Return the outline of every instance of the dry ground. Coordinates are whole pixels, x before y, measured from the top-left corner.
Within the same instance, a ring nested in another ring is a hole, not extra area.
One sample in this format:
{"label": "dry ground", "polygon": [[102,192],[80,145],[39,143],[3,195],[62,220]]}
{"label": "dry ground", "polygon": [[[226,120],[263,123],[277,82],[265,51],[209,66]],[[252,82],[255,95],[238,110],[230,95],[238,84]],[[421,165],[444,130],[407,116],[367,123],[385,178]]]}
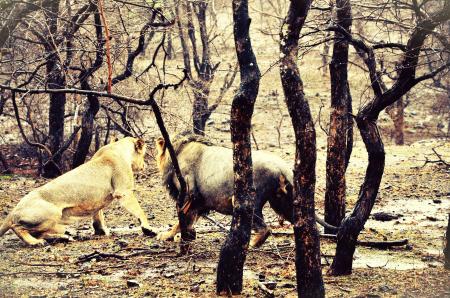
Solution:
{"label": "dry ground", "polygon": [[[177,256],[178,244],[145,238],[135,226],[136,221],[117,205],[113,204],[106,213],[107,221],[113,232],[111,237],[103,238],[93,236],[90,222],[86,219],[68,230],[78,241],[67,244],[62,243],[42,248],[29,248],[24,246],[12,232],[8,232],[0,241],[0,253],[2,260],[0,264],[0,292],[2,296],[137,296],[182,297],[191,296],[208,297],[214,295],[215,281],[215,269],[224,234],[212,223],[203,218],[198,225],[198,236],[188,256]],[[443,269],[442,259],[443,238],[450,204],[449,173],[447,169],[435,164],[424,165],[425,156],[433,159],[431,148],[438,147],[439,152],[448,154],[449,144],[442,141],[428,140],[416,142],[407,146],[386,146],[387,155],[386,170],[377,204],[373,212],[383,211],[401,215],[398,220],[383,222],[370,220],[360,239],[408,239],[410,244],[404,247],[387,250],[379,250],[359,247],[355,255],[355,271],[350,277],[325,277],[327,296],[332,297],[438,297],[450,296],[450,280],[448,272]],[[267,220],[280,235],[270,237],[263,247],[249,252],[245,270],[245,289],[243,295],[263,297],[267,294],[259,287],[258,279],[275,284],[274,292],[275,296],[295,297],[294,249],[292,236],[285,234],[292,230],[289,226],[280,227],[273,212],[267,206],[265,210]],[[157,172],[151,170],[139,177],[137,193],[152,225],[162,230],[176,221],[173,202],[166,202]],[[44,183],[44,179],[21,175],[1,176],[0,185],[0,208],[4,217],[26,192]],[[357,142],[348,173],[348,196],[350,209],[356,199],[359,185],[363,178],[366,156],[361,144]],[[325,149],[319,149],[318,166],[318,212],[323,209],[324,175]],[[325,274],[335,247],[330,240],[321,240]],[[292,149],[281,150],[261,140],[260,147],[268,147],[289,159],[292,155]],[[88,261],[79,259],[95,252],[113,254],[112,256],[97,256]],[[226,226],[231,218],[217,214],[210,215]],[[131,280],[137,282],[139,286],[134,287],[126,283]]]}
{"label": "dry ground", "polygon": [[[406,146],[394,146],[389,139],[391,122],[385,114],[381,114],[380,121],[387,154],[386,167],[378,200],[373,212],[385,211],[399,215],[397,220],[381,222],[370,219],[360,239],[409,239],[409,246],[386,250],[380,250],[358,247],[355,257],[353,274],[345,277],[328,277],[326,273],[336,246],[330,240],[321,240],[327,297],[450,297],[450,272],[443,270],[443,238],[450,208],[449,169],[435,163],[424,164],[426,158],[436,160],[431,148],[435,149],[450,161],[450,143],[443,138],[448,129],[448,105],[444,114],[432,113],[439,99],[436,94],[420,85],[412,93],[412,101],[406,110]],[[26,248],[11,231],[0,239],[0,296],[51,296],[96,296],[207,297],[214,296],[216,267],[219,251],[225,235],[212,223],[203,218],[198,225],[198,236],[188,256],[177,256],[178,244],[145,238],[136,227],[137,221],[114,203],[106,213],[106,220],[113,233],[110,237],[102,238],[92,236],[91,223],[87,220],[70,227],[69,232],[78,239],[74,242],[39,248]],[[289,117],[283,102],[277,66],[272,67],[278,52],[277,45],[267,42],[268,36],[253,34],[258,59],[263,75],[253,121],[254,135],[260,149],[273,151],[292,163],[293,157],[293,135]],[[289,226],[280,227],[273,212],[267,207],[265,211],[267,220],[279,235],[271,237],[261,249],[250,251],[246,262],[243,297],[262,297],[266,295],[259,285],[258,279],[275,285],[274,295],[278,297],[295,297],[294,245]],[[317,187],[317,212],[322,213],[325,181],[326,136],[320,127],[327,127],[329,100],[329,79],[320,75],[320,57],[316,51],[302,61],[301,68],[307,96],[310,100],[318,136]],[[0,119],[3,133],[0,137],[0,148],[8,152],[7,157],[16,170],[16,175],[0,177],[0,218],[4,218],[22,196],[45,181],[34,176],[35,171],[16,149],[18,137],[13,122],[6,130],[8,121]],[[154,167],[150,166],[147,173],[139,176],[137,194],[154,227],[164,230],[176,221],[174,203],[166,201],[160,181]],[[365,172],[367,155],[356,130],[355,145],[347,176],[348,210],[353,207]],[[168,91],[164,111],[172,132],[189,125],[190,104],[186,93],[176,96]],[[229,107],[232,91],[208,123],[208,134],[219,144],[229,146]],[[351,67],[351,85],[355,110],[370,97],[367,86],[367,76],[355,67]],[[231,218],[216,214],[210,214],[216,220],[227,226]],[[97,256],[86,262],[82,258],[96,252],[112,254],[106,257]],[[213,84],[212,99],[217,95],[221,80]],[[234,50],[230,47],[224,60],[232,61]]]}

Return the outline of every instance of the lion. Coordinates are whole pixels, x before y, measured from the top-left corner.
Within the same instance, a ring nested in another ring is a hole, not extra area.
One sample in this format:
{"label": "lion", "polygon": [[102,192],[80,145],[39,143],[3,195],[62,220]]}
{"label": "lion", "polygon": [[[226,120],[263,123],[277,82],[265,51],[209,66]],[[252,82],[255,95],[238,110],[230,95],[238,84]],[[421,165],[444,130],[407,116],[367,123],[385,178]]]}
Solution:
{"label": "lion", "polygon": [[[212,210],[216,211],[222,214],[231,215],[233,211],[234,178],[232,150],[227,148],[213,145],[207,138],[190,132],[185,132],[175,137],[173,144],[182,174],[186,181],[189,192],[187,201],[183,210],[186,214],[188,230],[195,235],[195,231],[193,227],[199,216]],[[250,241],[250,247],[258,247],[262,245],[271,233],[270,228],[265,223],[262,211],[268,200],[272,209],[280,216],[281,220],[293,221],[293,172],[287,163],[278,156],[269,152],[260,150],[252,152],[254,183],[256,194],[252,229],[256,232]],[[179,185],[163,138],[158,138],[156,142],[157,156],[156,154],[157,165],[160,172],[169,197],[176,200],[179,190]],[[170,231],[159,233],[157,238],[161,240],[172,240],[180,230],[178,223]],[[328,228],[337,229],[316,216],[317,221]]]}
{"label": "lion", "polygon": [[125,209],[139,219],[143,233],[149,236],[157,236],[149,225],[145,213],[141,208],[134,194],[135,183],[133,173],[144,169],[145,165],[144,157],[146,150],[145,142],[141,139],[127,137],[102,147],[95,154],[91,160],[45,184],[24,196],[6,218],[0,228],[0,237],[10,229],[25,243],[31,246],[44,245],[48,240],[69,241],[73,239],[65,234],[65,227],[79,217],[92,217],[95,235],[109,235],[105,222],[103,211],[113,200],[118,200]]}

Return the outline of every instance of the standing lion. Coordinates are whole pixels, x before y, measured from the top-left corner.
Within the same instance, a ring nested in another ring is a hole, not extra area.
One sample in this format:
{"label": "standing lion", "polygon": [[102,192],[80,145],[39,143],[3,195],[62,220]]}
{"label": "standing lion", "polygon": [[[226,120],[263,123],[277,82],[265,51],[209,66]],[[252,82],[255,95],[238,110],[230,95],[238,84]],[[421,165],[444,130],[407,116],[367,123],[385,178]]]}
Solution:
{"label": "standing lion", "polygon": [[44,245],[46,240],[69,240],[70,236],[64,235],[65,227],[78,217],[92,217],[94,230],[96,235],[109,235],[102,210],[114,200],[118,200],[124,208],[139,219],[143,233],[150,236],[156,235],[149,226],[146,216],[134,195],[135,182],[133,172],[144,170],[145,164],[144,160],[146,145],[142,139],[127,137],[100,148],[90,161],[62,175],[42,186],[32,191],[24,197],[20,201],[7,217],[0,229],[0,237],[11,228],[23,242],[29,245]]}
{"label": "standing lion", "polygon": [[[211,210],[224,214],[232,214],[233,208],[234,178],[232,150],[224,147],[214,146],[207,138],[189,132],[185,132],[175,137],[173,142],[180,168],[188,186],[189,193],[185,210],[186,211],[188,228],[194,234],[194,225],[200,215]],[[272,153],[260,150],[252,153],[254,183],[256,194],[252,228],[256,233],[250,242],[250,247],[258,247],[262,245],[270,234],[270,230],[264,220],[262,210],[264,206],[268,201],[272,209],[283,219],[293,223],[293,172],[291,168],[284,160]],[[164,184],[170,197],[176,201],[179,190],[179,184],[173,169],[172,163],[162,138],[158,138],[156,142],[157,156],[157,164],[162,176]],[[179,231],[178,223],[169,231],[158,234],[158,239],[165,240],[171,240]],[[336,228],[327,224],[321,219],[316,216],[317,221],[328,228]]]}

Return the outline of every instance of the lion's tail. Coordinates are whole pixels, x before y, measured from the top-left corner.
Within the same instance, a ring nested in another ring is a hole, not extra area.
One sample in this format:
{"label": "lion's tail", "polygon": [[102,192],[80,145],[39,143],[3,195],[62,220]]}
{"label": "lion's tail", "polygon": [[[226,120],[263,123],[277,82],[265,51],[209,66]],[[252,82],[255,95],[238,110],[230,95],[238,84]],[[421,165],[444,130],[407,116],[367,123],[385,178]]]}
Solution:
{"label": "lion's tail", "polygon": [[8,215],[0,227],[0,237],[4,235],[11,227],[11,215],[12,214]]}

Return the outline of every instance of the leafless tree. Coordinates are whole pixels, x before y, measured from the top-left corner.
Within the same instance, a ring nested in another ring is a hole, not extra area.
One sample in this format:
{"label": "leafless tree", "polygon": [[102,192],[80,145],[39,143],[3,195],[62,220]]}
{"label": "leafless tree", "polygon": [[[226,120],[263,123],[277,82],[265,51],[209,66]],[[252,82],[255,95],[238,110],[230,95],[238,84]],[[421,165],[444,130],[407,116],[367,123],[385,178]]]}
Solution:
{"label": "leafless tree", "polygon": [[240,86],[234,97],[231,109],[231,139],[233,143],[234,189],[233,217],[230,231],[225,242],[222,247],[217,270],[217,283],[216,290],[218,294],[240,294],[243,286],[243,269],[250,237],[255,200],[255,189],[253,183],[253,174],[251,148],[251,120],[253,113],[255,101],[258,94],[260,77],[260,73],[252,47],[249,32],[251,20],[249,17],[247,0],[233,0],[234,37],[237,56],[239,64],[241,81]]}
{"label": "leafless tree", "polygon": [[325,292],[321,270],[319,233],[315,221],[315,209],[314,199],[316,179],[315,175],[316,155],[317,154],[315,129],[308,102],[305,97],[302,81],[296,60],[298,53],[298,44],[301,31],[312,2],[308,0],[292,0],[285,20],[281,28],[280,39],[280,48],[281,54],[280,73],[286,102],[291,118],[295,135],[296,150],[294,168],[294,194],[293,207],[294,230],[296,249],[296,257],[295,259],[298,297],[325,297]]}

